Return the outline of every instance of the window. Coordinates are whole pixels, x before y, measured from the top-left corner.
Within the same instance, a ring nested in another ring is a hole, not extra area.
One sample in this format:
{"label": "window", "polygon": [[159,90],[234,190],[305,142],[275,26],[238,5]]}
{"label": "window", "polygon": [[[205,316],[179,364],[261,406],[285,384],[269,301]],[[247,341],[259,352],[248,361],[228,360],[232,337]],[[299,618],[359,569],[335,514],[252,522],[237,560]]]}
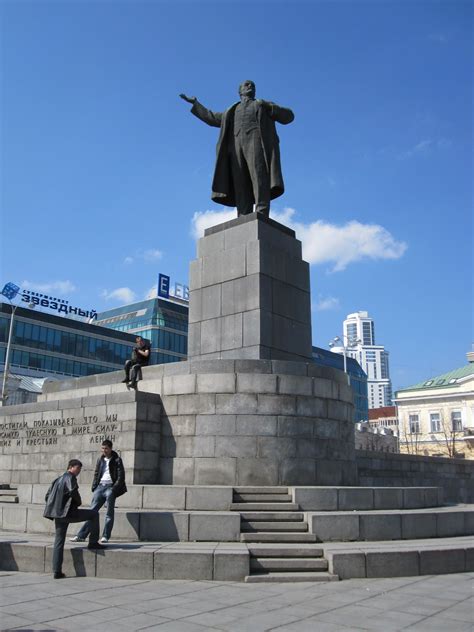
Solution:
{"label": "window", "polygon": [[363,344],[365,345],[369,345],[373,344],[372,337],[372,332],[371,323],[369,322],[363,322],[362,324],[362,328]]}
{"label": "window", "polygon": [[431,432],[435,433],[436,432],[440,432],[441,430],[441,423],[440,414],[438,413],[430,413],[430,420]]}
{"label": "window", "polygon": [[409,417],[409,422],[410,434],[419,434],[420,432],[419,415],[417,414],[410,414]]}
{"label": "window", "polygon": [[458,432],[462,430],[462,416],[461,411],[452,411],[451,413],[452,431],[454,432]]}

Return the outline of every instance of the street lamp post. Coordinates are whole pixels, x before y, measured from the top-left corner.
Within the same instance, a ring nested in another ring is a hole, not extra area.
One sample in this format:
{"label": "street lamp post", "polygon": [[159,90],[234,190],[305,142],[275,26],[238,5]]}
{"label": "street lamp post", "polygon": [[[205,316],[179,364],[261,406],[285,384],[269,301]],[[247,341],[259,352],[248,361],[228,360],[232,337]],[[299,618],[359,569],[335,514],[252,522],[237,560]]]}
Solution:
{"label": "street lamp post", "polygon": [[[330,348],[337,346],[342,348],[343,352],[344,364],[344,373],[348,374],[347,367],[347,350],[352,348],[361,341],[359,340],[349,339],[348,335],[342,334],[339,336],[335,336],[329,344]],[[349,382],[349,375],[348,380]]]}
{"label": "street lamp post", "polygon": [[13,328],[14,318],[17,307],[17,305],[10,304],[12,309],[10,321],[9,332],[7,341],[7,345],[5,357],[4,369],[2,387],[1,401],[3,406],[8,397],[6,384],[7,383],[9,368],[9,364],[11,347],[13,335]]}
{"label": "street lamp post", "polygon": [[[5,296],[10,303],[11,309],[11,314],[9,330],[6,349],[4,367],[1,398],[0,400],[2,407],[8,398],[7,389],[7,382],[9,370],[10,358],[13,335],[13,329],[15,313],[18,305],[13,304],[12,300],[16,297],[20,290],[19,286],[11,282],[7,282],[0,293],[0,295]],[[34,304],[30,303],[28,307],[35,308]]]}

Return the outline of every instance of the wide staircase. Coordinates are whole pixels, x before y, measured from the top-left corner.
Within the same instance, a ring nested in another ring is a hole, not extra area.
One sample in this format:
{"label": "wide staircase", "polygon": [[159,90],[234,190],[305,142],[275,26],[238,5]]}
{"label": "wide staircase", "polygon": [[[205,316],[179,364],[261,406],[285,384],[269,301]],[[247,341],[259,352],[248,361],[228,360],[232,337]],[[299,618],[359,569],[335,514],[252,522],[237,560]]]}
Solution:
{"label": "wide staircase", "polygon": [[231,510],[239,512],[241,517],[241,541],[247,543],[250,557],[250,574],[245,577],[245,582],[330,581],[339,579],[337,575],[328,572],[328,562],[323,556],[323,550],[315,545],[316,535],[309,532],[308,524],[297,503],[292,502],[292,496],[288,488],[278,487],[236,487],[234,492]]}
{"label": "wide staircase", "polygon": [[[113,536],[105,551],[88,551],[86,543],[65,543],[65,570],[66,574],[127,579],[189,579],[258,582],[318,582],[359,577],[373,578],[466,572],[474,570],[474,505],[464,504],[451,505],[443,503],[443,490],[436,487],[265,487],[129,485],[128,493],[118,499]],[[0,485],[0,570],[49,572],[54,524],[43,518],[44,497],[49,484],[22,484]],[[85,482],[81,488],[85,507],[90,503],[91,495]],[[77,530],[71,525],[68,538]],[[103,525],[103,509],[99,514]]]}

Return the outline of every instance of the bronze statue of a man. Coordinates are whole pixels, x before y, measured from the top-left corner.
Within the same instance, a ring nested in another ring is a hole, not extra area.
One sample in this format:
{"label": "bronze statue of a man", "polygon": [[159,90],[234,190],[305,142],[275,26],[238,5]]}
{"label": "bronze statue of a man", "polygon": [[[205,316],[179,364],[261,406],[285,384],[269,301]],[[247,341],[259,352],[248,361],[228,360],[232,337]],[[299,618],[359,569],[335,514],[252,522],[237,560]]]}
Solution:
{"label": "bronze statue of a man", "polygon": [[179,96],[192,105],[191,112],[208,125],[221,128],[217,149],[216,165],[212,185],[212,201],[231,207],[237,206],[238,216],[252,213],[255,205],[255,211],[269,216],[270,201],[282,195],[284,191],[284,186],[280,163],[279,140],[274,123],[288,124],[294,120],[294,114],[290,109],[281,107],[271,102],[255,98],[256,91],[254,82],[246,80],[239,87],[240,102],[235,103],[222,113],[209,111],[194,97],[189,97],[184,94]]}

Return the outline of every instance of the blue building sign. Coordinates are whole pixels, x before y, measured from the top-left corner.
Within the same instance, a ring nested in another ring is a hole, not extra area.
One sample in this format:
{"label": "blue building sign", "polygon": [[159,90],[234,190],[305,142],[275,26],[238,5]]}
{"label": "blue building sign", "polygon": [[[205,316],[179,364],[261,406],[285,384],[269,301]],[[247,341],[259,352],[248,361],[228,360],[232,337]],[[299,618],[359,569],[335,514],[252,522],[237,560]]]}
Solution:
{"label": "blue building sign", "polygon": [[9,281],[4,287],[0,294],[12,301],[21,291],[21,298],[22,302],[29,303],[57,311],[66,315],[71,314],[93,320],[97,319],[97,314],[95,310],[87,310],[69,305],[69,301],[53,297],[27,289],[22,291],[19,286]]}
{"label": "blue building sign", "polygon": [[166,275],[160,273],[159,275],[158,286],[158,296],[159,296],[163,298],[169,298],[170,277]]}
{"label": "blue building sign", "polygon": [[10,300],[13,300],[19,292],[20,290],[19,286],[18,286],[11,282],[8,282],[4,287],[1,293],[4,296]]}
{"label": "blue building sign", "polygon": [[158,281],[158,297],[169,299],[171,297],[182,299],[182,300],[189,301],[189,286],[179,283],[174,283],[174,287],[172,289],[170,282],[170,276],[160,273]]}

